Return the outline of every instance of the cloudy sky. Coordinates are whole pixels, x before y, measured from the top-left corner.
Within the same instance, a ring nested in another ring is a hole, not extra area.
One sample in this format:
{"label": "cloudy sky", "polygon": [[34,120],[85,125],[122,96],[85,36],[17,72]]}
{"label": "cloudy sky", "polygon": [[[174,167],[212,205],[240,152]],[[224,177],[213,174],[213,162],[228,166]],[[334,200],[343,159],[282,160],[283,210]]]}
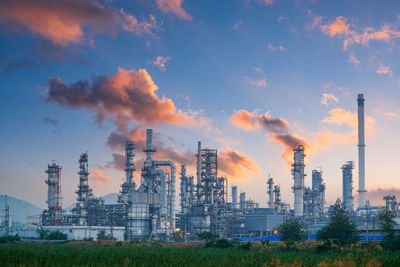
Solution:
{"label": "cloudy sky", "polygon": [[[226,176],[252,199],[266,205],[265,181],[270,173],[280,185],[284,202],[293,203],[290,163],[293,146],[300,143],[306,146],[306,184],[311,186],[311,170],[321,167],[327,188],[326,194],[328,205],[341,195],[341,165],[350,160],[357,162],[356,101],[357,93],[364,93],[366,100],[366,173],[367,199],[379,205],[384,194],[400,194],[397,165],[399,160],[400,108],[400,1],[246,0],[36,0],[2,0],[0,4],[0,135],[0,191],[44,207],[46,198],[45,169],[53,159],[62,165],[62,188],[64,208],[73,202],[78,181],[78,161],[80,153],[89,151],[90,182],[97,196],[118,191],[123,177],[123,149],[126,139],[132,139],[137,143],[136,168],[140,170],[145,129],[151,127],[155,132],[156,160],[172,159],[176,164],[185,163],[194,175],[194,155],[199,139],[207,148],[217,148],[219,153],[219,174]],[[354,187],[358,188],[356,168],[354,174]],[[138,182],[140,177],[138,170],[134,176]]]}

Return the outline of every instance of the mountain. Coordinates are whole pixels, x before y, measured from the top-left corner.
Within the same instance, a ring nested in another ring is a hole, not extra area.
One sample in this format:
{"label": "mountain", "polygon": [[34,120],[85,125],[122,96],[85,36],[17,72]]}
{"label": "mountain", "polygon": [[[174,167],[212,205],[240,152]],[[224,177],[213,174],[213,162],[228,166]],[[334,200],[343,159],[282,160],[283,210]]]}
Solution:
{"label": "mountain", "polygon": [[[28,202],[13,197],[7,196],[7,202],[9,206],[11,219],[14,222],[26,223],[27,221],[27,216],[36,215],[38,215],[42,213],[42,209]],[[5,206],[5,195],[0,195],[0,204],[1,216],[4,216]]]}
{"label": "mountain", "polygon": [[104,201],[105,204],[116,204],[118,200],[118,193],[111,193],[101,197]]}

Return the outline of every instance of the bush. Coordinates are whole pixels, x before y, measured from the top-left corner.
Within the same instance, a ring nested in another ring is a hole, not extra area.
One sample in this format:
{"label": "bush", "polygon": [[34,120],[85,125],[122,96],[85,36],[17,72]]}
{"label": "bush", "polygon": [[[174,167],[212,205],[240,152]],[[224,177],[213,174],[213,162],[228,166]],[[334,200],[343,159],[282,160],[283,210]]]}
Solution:
{"label": "bush", "polygon": [[252,243],[248,241],[248,242],[240,244],[239,248],[246,250],[250,250],[251,249],[253,245]]}
{"label": "bush", "polygon": [[199,240],[203,240],[207,241],[219,238],[219,235],[216,235],[210,232],[200,232],[202,233],[197,233],[197,235]]}
{"label": "bush", "polygon": [[323,243],[316,246],[316,252],[319,253],[323,253],[328,252],[332,250],[337,250],[339,248],[338,241],[335,239],[330,239],[323,242]]}
{"label": "bush", "polygon": [[0,237],[0,243],[3,243],[16,242],[21,240],[20,236],[18,234],[13,236],[12,235],[4,236]]}
{"label": "bush", "polygon": [[65,234],[59,231],[53,231],[52,233],[51,231],[49,235],[48,233],[47,239],[50,240],[67,240],[67,234]]}
{"label": "bush", "polygon": [[220,239],[216,239],[210,240],[205,243],[205,246],[211,248],[209,247],[218,248],[229,248],[234,247],[235,242],[222,238]]}

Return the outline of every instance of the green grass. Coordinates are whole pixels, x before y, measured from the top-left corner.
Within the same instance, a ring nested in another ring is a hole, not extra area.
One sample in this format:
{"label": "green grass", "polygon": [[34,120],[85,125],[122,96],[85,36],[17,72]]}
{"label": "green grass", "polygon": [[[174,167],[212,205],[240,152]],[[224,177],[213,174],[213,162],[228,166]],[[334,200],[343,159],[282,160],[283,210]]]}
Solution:
{"label": "green grass", "polygon": [[312,249],[288,251],[282,248],[253,248],[247,251],[236,247],[225,249],[194,247],[156,247],[136,245],[125,245],[121,246],[109,245],[90,245],[48,244],[1,244],[0,249],[0,266],[128,266],[254,266],[315,266],[324,261],[328,264],[320,266],[365,266],[368,262],[372,266],[400,266],[400,253],[396,252],[361,249],[350,249],[333,251],[325,253],[317,253]]}

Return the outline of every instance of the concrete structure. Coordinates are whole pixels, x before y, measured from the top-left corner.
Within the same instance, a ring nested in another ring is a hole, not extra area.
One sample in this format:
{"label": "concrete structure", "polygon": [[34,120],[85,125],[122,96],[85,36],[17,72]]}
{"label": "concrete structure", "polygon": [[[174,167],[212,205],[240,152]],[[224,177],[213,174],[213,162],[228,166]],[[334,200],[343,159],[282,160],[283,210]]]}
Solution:
{"label": "concrete structure", "polygon": [[358,200],[358,206],[361,207],[365,206],[365,195],[366,191],[365,186],[365,135],[364,104],[364,94],[358,94],[357,102],[358,104],[358,155],[359,187],[358,191],[359,195]]}
{"label": "concrete structure", "polygon": [[97,240],[98,233],[104,230],[106,235],[111,235],[114,240],[121,241],[125,241],[125,227],[119,227],[97,226],[71,226],[65,225],[63,226],[45,226],[44,229],[51,231],[59,231],[67,235],[68,240],[82,240],[86,239],[86,240],[90,239]]}

